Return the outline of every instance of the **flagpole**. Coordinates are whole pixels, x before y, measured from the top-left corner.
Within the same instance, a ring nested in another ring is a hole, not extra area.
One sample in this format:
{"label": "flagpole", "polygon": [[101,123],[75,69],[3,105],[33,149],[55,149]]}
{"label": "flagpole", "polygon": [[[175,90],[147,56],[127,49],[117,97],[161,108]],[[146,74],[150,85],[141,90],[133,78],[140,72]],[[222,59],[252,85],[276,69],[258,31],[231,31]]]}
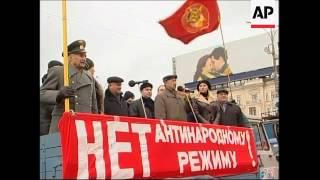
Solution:
{"label": "flagpole", "polygon": [[[222,29],[221,22],[220,14],[219,16],[219,26],[222,39],[224,51],[224,59],[226,64],[227,62],[227,58],[226,53],[227,53],[224,40]],[[227,74],[228,78],[228,86],[230,91],[231,99],[232,100],[233,100],[232,91],[230,84],[230,73]]]}
{"label": "flagpole", "polygon": [[199,123],[196,115],[195,114],[194,110],[189,99],[188,94],[186,94],[186,96],[187,100],[192,112],[195,119],[197,123]]}
{"label": "flagpole", "polygon": [[[62,0],[62,11],[63,19],[62,17],[63,23],[63,48],[64,66],[64,86],[69,86],[69,75],[68,66],[69,68],[68,58],[67,41],[67,18],[66,1],[68,0]],[[69,112],[69,98],[66,98],[65,101],[65,112]]]}

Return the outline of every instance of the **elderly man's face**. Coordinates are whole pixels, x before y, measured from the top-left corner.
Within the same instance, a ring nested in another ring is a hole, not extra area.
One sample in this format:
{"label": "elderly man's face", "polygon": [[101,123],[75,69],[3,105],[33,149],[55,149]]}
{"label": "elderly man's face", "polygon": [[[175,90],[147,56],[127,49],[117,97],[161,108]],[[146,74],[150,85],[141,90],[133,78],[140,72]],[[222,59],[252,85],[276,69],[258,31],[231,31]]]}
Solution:
{"label": "elderly man's face", "polygon": [[170,89],[171,90],[175,90],[176,88],[176,80],[174,77],[173,79],[167,80],[165,83],[166,88]]}
{"label": "elderly man's face", "polygon": [[122,83],[119,83],[113,82],[109,84],[109,88],[112,93],[115,94],[120,94],[121,92],[121,90],[122,86],[121,88]]}
{"label": "elderly man's face", "polygon": [[86,54],[87,53],[84,52],[80,53],[70,54],[69,57],[70,64],[74,66],[77,69],[83,69],[85,67],[86,63]]}
{"label": "elderly man's face", "polygon": [[220,102],[227,102],[228,100],[228,94],[225,92],[219,92],[217,95],[217,100]]}

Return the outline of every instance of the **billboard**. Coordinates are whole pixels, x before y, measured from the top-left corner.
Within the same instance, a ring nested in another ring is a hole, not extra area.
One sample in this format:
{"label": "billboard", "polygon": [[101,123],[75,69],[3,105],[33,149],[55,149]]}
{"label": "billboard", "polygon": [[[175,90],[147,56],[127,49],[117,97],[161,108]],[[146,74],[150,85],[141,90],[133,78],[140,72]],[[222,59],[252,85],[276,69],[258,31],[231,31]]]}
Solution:
{"label": "billboard", "polygon": [[[210,79],[215,78],[221,76],[225,76],[229,74],[233,74],[257,69],[262,68],[273,66],[273,59],[272,55],[266,52],[266,47],[269,47],[271,50],[271,40],[268,34],[266,33],[251,37],[226,43],[225,42],[226,52],[223,45],[214,46],[196,51],[174,57],[173,58],[173,68],[174,72],[178,77],[177,82],[179,85],[204,79]],[[278,33],[276,33],[274,43],[276,54],[278,54]]]}

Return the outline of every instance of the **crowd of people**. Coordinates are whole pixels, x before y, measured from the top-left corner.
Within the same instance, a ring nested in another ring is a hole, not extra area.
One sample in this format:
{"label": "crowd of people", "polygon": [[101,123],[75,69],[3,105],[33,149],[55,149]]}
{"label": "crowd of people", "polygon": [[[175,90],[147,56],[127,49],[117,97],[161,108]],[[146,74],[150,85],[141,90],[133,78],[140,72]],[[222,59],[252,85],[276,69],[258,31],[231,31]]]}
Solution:
{"label": "crowd of people", "polygon": [[234,126],[250,127],[249,122],[237,104],[228,100],[228,89],[217,89],[217,100],[214,98],[209,81],[205,80],[198,80],[197,89],[193,92],[188,91],[183,88],[177,89],[177,75],[168,75],[162,78],[164,84],[158,85],[157,94],[154,100],[152,98],[153,83],[145,82],[140,85],[140,91],[141,95],[135,100],[135,95],[129,91],[122,93],[122,83],[125,81],[120,77],[114,76],[107,78],[108,86],[105,91],[94,77],[94,61],[88,57],[85,48],[87,43],[83,40],[77,40],[68,45],[68,54],[61,54],[68,56],[69,68],[69,86],[64,86],[64,69],[63,64],[56,61],[49,62],[47,74],[43,76],[40,91],[40,135],[58,132],[58,122],[64,111],[64,99],[69,98],[70,104],[70,109],[75,112],[82,112],[124,116],[138,117],[152,119],[156,119],[186,121],[198,123],[205,123]]}

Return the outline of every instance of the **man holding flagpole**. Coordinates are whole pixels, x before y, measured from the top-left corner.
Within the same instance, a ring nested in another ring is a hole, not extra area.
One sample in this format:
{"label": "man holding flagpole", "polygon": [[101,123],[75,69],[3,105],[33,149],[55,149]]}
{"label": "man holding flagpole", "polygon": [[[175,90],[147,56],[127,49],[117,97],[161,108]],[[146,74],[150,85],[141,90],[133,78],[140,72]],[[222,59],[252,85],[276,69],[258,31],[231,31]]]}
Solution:
{"label": "man holding flagpole", "polygon": [[70,110],[77,112],[97,113],[97,104],[95,88],[95,83],[93,77],[89,75],[87,71],[84,70],[86,63],[86,49],[85,51],[86,42],[83,40],[77,40],[68,45],[68,54],[69,74],[69,86],[64,86],[64,66],[58,66],[51,68],[48,74],[47,78],[40,89],[40,102],[52,103],[56,103],[56,104],[52,113],[52,118],[49,133],[53,133],[58,131],[58,122],[62,115],[65,110],[64,105],[64,99],[69,97],[70,101]]}

